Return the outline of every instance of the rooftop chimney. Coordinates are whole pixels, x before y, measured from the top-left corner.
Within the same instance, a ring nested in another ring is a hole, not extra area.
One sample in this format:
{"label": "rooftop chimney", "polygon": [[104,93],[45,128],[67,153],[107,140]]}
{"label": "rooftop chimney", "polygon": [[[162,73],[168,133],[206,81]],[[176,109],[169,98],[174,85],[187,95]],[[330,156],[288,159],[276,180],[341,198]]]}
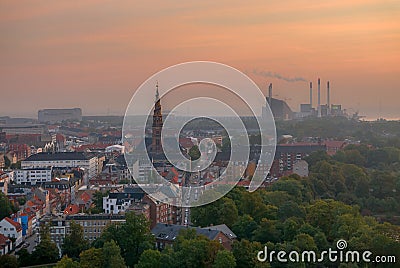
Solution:
{"label": "rooftop chimney", "polygon": [[269,86],[268,101],[268,102],[271,107],[272,101],[272,83],[270,83]]}
{"label": "rooftop chimney", "polygon": [[318,78],[318,108],[317,106],[318,110],[318,117],[321,117],[321,110],[320,95],[320,78]]}
{"label": "rooftop chimney", "polygon": [[310,106],[312,109],[312,93],[313,95],[312,88],[312,82],[310,82]]}
{"label": "rooftop chimney", "polygon": [[330,85],[328,80],[327,82],[327,110],[329,116],[330,113]]}

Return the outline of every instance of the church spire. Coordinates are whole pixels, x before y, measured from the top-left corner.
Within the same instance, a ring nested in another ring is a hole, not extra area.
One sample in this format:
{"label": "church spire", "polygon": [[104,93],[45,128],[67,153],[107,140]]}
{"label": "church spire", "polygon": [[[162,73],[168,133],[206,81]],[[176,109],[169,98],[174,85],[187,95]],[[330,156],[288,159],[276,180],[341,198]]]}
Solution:
{"label": "church spire", "polygon": [[163,123],[161,107],[161,103],[159,95],[158,86],[158,82],[157,80],[156,86],[156,90],[154,110],[153,118],[152,133],[152,153],[162,153],[161,134]]}
{"label": "church spire", "polygon": [[158,84],[158,80],[156,83],[156,90],[155,101],[156,103],[159,99],[159,95]]}

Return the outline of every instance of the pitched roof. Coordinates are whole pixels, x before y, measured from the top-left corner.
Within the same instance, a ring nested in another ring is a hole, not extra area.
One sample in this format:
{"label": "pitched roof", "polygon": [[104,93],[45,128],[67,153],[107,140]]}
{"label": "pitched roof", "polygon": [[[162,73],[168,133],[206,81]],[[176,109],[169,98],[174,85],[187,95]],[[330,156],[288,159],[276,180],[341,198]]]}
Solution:
{"label": "pitched roof", "polygon": [[325,141],[324,143],[328,148],[332,147],[337,148],[342,148],[345,144],[347,142],[343,141],[339,141],[331,140],[329,141]]}
{"label": "pitched roof", "polygon": [[80,197],[85,203],[91,200],[92,199],[92,195],[91,195],[87,192],[83,192],[85,193],[82,193]]}
{"label": "pitched roof", "polygon": [[176,225],[160,223],[157,223],[153,229],[151,231],[157,240],[158,239],[170,241],[174,241],[178,235],[179,235],[181,230],[186,229],[194,229],[198,235],[202,235],[207,237],[208,239],[213,240],[215,239],[220,232],[219,230],[214,230],[209,228],[189,227],[181,225]]}
{"label": "pitched roof", "polygon": [[218,225],[206,227],[202,228],[205,229],[209,229],[216,230],[220,231],[225,234],[228,238],[232,239],[236,239],[237,237],[235,233],[226,225],[224,224],[220,224],[222,225]]}
{"label": "pitched roof", "polygon": [[190,148],[194,146],[194,144],[191,138],[183,137],[181,138],[179,138],[179,143],[185,148]]}
{"label": "pitched roof", "polygon": [[71,204],[64,210],[64,214],[69,215],[71,215],[79,213],[80,209],[79,211],[79,206],[75,204]]}
{"label": "pitched roof", "polygon": [[7,241],[9,244],[11,240],[7,237],[0,233],[0,247],[5,247],[3,246],[7,245]]}
{"label": "pitched roof", "polygon": [[51,161],[70,160],[88,160],[88,158],[83,153],[79,152],[61,152],[53,153],[41,152],[43,153],[39,153],[32,155],[23,161]]}
{"label": "pitched roof", "polygon": [[280,144],[276,146],[276,151],[275,156],[279,156],[280,153],[311,153],[317,151],[326,151],[326,146],[324,145],[308,143],[297,143],[295,144]]}
{"label": "pitched roof", "polygon": [[16,228],[17,232],[20,232],[22,229],[21,224],[17,222],[16,222],[11,219],[7,217],[5,218],[4,219]]}

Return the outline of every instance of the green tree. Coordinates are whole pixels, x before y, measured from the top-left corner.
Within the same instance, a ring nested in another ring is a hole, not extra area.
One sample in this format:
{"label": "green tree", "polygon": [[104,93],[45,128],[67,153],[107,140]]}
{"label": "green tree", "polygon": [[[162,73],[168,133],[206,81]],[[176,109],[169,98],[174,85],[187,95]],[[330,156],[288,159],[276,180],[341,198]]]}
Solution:
{"label": "green tree", "polygon": [[187,229],[189,230],[182,230],[173,246],[174,252],[174,260],[175,258],[174,266],[181,267],[210,267],[214,261],[215,258],[218,251],[222,249],[221,244],[216,241],[211,241],[204,236],[200,236],[196,234],[195,230]]}
{"label": "green tree", "polygon": [[21,161],[16,162],[18,163],[12,163],[10,166],[11,169],[21,169]]}
{"label": "green tree", "polygon": [[114,240],[110,240],[112,241],[105,242],[103,249],[103,267],[106,268],[122,268],[126,267],[124,260],[121,255],[120,250],[121,252],[120,247],[116,244]]}
{"label": "green tree", "polygon": [[281,237],[281,233],[279,229],[277,227],[278,221],[274,220],[270,220],[265,218],[263,218],[260,223],[258,228],[254,231],[253,240],[263,243],[265,243],[269,241],[274,243],[279,242]]}
{"label": "green tree", "polygon": [[0,268],[17,268],[18,266],[18,262],[17,258],[13,255],[7,254],[3,255],[0,255]]}
{"label": "green tree", "polygon": [[68,258],[67,256],[64,256],[61,260],[56,263],[55,268],[78,268],[80,267],[79,263],[74,261],[72,258]]}
{"label": "green tree", "polygon": [[305,158],[306,162],[310,165],[310,169],[320,161],[326,160],[327,161],[331,159],[331,157],[324,151],[319,151],[317,152],[311,153],[310,155]]}
{"label": "green tree", "polygon": [[232,253],[234,256],[236,260],[236,264],[238,268],[257,267],[262,266],[260,265],[263,264],[258,261],[257,256],[258,251],[262,250],[264,249],[260,243],[258,242],[251,242],[247,240],[243,239],[240,241],[235,241],[232,246]]}
{"label": "green tree", "polygon": [[138,264],[135,265],[135,268],[159,268],[162,266],[161,261],[161,255],[160,251],[151,249],[147,249],[149,250],[145,250],[141,255]]}
{"label": "green tree", "polygon": [[222,144],[221,148],[222,152],[226,153],[230,153],[231,149],[231,142],[229,137],[224,137],[222,140]]}
{"label": "green tree", "polygon": [[313,238],[313,237],[308,234],[301,233],[297,235],[293,241],[293,245],[300,249],[301,251],[310,250],[316,251],[317,249],[317,247]]}
{"label": "green tree", "polygon": [[26,198],[18,198],[17,200],[19,205],[22,206],[26,203]]}
{"label": "green tree", "polygon": [[336,217],[335,221],[332,226],[332,233],[333,237],[340,238],[348,240],[352,238],[356,232],[363,228],[366,228],[364,221],[361,215],[348,214],[344,214]]}
{"label": "green tree", "polygon": [[278,218],[282,220],[284,220],[291,217],[304,218],[305,216],[305,211],[304,207],[298,205],[298,203],[291,201],[287,201],[280,206],[278,210]]}
{"label": "green tree", "polygon": [[88,241],[84,239],[83,231],[83,227],[79,224],[74,222],[75,221],[71,221],[70,226],[70,234],[66,235],[63,243],[62,248],[63,255],[67,255],[69,257],[73,258],[74,260],[78,260],[79,258],[79,254],[83,251],[89,248],[89,245]]}
{"label": "green tree", "polygon": [[398,196],[398,193],[392,190],[396,189],[396,177],[388,172],[376,171],[372,173],[370,186],[372,190],[372,195],[378,198],[393,196],[393,195]]}
{"label": "green tree", "polygon": [[189,155],[192,161],[199,159],[201,156],[201,154],[197,145],[195,145],[191,147],[189,151]]}
{"label": "green tree", "polygon": [[241,239],[245,239],[250,240],[252,237],[253,233],[258,227],[257,223],[254,220],[250,215],[246,214],[242,216],[233,224],[232,231]]}
{"label": "green tree", "polygon": [[18,259],[19,265],[20,266],[22,267],[31,265],[32,257],[32,255],[30,254],[26,248],[23,248],[17,252],[16,251],[16,255],[18,255]]}
{"label": "green tree", "polygon": [[287,241],[291,241],[297,234],[300,227],[300,224],[297,218],[293,217],[292,217],[285,220],[282,226],[282,235],[283,240]]}
{"label": "green tree", "polygon": [[118,225],[114,224],[107,227],[103,232],[101,236],[94,244],[97,247],[103,247],[105,242],[113,240],[117,243],[121,250],[121,254],[124,258],[125,262],[128,266],[133,267],[138,261],[141,254],[147,249],[152,249],[154,244],[154,238],[150,231],[150,224],[144,215],[137,215],[133,212],[126,214],[126,222]]}
{"label": "green tree", "polygon": [[103,267],[103,251],[100,247],[99,249],[93,248],[91,248],[81,252],[79,256],[80,258],[80,267],[83,268],[102,267]]}
{"label": "green tree", "polygon": [[4,156],[4,161],[5,165],[4,163],[6,169],[7,169],[11,166],[11,162],[7,156],[5,154]]}
{"label": "green tree", "polygon": [[354,164],[358,166],[364,166],[366,163],[366,158],[361,154],[359,150],[355,149],[348,149],[351,147],[347,148],[346,149],[346,150],[340,152],[337,157],[339,161],[349,164]]}
{"label": "green tree", "polygon": [[226,250],[219,250],[215,258],[214,262],[212,266],[214,268],[232,268],[236,267],[236,260],[233,254],[230,252]]}
{"label": "green tree", "polygon": [[103,197],[107,196],[109,192],[102,193],[101,191],[97,191],[93,193],[93,202],[95,206],[94,208],[91,208],[91,212],[94,214],[98,213],[102,213],[103,211]]}
{"label": "green tree", "polygon": [[358,184],[362,181],[366,180],[367,175],[365,173],[362,168],[359,167],[353,164],[343,164],[341,170],[345,179],[345,184],[348,190],[352,192],[354,192]]}
{"label": "green tree", "polygon": [[333,226],[338,216],[345,214],[350,214],[355,216],[358,215],[358,207],[353,207],[334,200],[318,200],[312,205],[308,209],[307,220],[311,225],[315,227],[319,227],[326,235],[329,241],[333,239],[332,234]]}
{"label": "green tree", "polygon": [[267,217],[266,212],[267,214],[267,208],[260,193],[260,191],[257,191],[253,193],[247,192],[242,192],[242,194],[238,208],[242,215],[247,214],[251,216],[257,222],[261,220],[262,218]]}
{"label": "green tree", "polygon": [[320,231],[316,233],[315,234],[313,237],[314,240],[316,245],[320,252],[328,248],[328,242],[324,233]]}
{"label": "green tree", "polygon": [[289,200],[292,200],[293,197],[288,194],[288,192],[284,191],[279,191],[275,189],[270,191],[265,191],[262,195],[264,202],[268,204],[273,205],[277,207],[281,206],[281,205]]}
{"label": "green tree", "polygon": [[191,220],[195,225],[204,227],[206,226],[222,224],[226,224],[230,226],[237,221],[238,217],[238,210],[235,203],[231,198],[224,197],[212,203],[204,206],[196,207],[191,210]]}
{"label": "green tree", "polygon": [[275,191],[282,191],[287,192],[291,197],[292,195],[292,200],[300,204],[303,200],[303,195],[302,193],[304,189],[302,183],[298,180],[292,178],[284,177],[282,178],[272,185],[272,190]]}
{"label": "green tree", "polygon": [[50,232],[49,227],[47,224],[43,224],[40,228],[40,243],[37,245],[32,253],[32,264],[41,264],[56,263],[59,259],[59,255],[60,253],[58,248],[55,243],[51,241],[50,236]]}
{"label": "green tree", "polygon": [[9,217],[13,212],[13,208],[11,204],[8,199],[3,192],[0,192],[0,220],[1,220],[6,217]]}

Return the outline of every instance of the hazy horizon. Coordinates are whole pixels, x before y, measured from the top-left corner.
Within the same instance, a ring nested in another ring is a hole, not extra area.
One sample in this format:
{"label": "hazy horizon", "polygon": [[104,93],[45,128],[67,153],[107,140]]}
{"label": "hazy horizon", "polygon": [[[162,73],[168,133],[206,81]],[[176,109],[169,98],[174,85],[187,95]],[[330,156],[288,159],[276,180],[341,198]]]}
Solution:
{"label": "hazy horizon", "polygon": [[[216,2],[207,0],[199,2],[164,1],[146,2],[122,1],[117,3],[106,1],[54,2],[47,1],[0,2],[0,78],[1,84],[0,115],[36,118],[38,109],[81,107],[84,115],[123,115],[131,97],[137,87],[153,74],[169,66],[183,62],[199,60],[220,62],[238,69],[253,79],[266,95],[268,83],[274,84],[274,97],[286,100],[293,111],[299,111],[299,103],[309,103],[309,81],[313,82],[315,107],[317,88],[317,78],[321,77],[321,103],[326,103],[326,82],[330,80],[332,104],[341,104],[350,113],[357,111],[369,119],[384,118],[400,118],[399,104],[400,94],[400,2],[392,0],[313,2],[301,0],[270,2],[255,0],[245,2],[224,0]],[[155,96],[152,89],[148,96]]]}

